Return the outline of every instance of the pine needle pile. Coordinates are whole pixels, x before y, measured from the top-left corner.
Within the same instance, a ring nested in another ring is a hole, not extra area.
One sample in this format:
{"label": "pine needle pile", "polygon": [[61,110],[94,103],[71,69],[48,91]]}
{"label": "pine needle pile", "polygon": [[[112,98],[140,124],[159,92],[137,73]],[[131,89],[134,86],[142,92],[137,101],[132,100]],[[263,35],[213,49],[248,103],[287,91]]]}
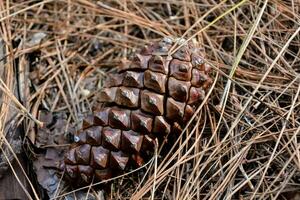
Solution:
{"label": "pine needle pile", "polygon": [[[52,199],[63,199],[67,196],[74,195],[102,199],[278,199],[295,199],[300,188],[300,106],[300,5],[298,1],[265,0],[215,1],[202,0],[196,1],[151,0],[127,1],[50,0],[40,1],[31,0],[23,1],[7,1],[0,1],[0,88],[1,92],[0,125],[0,174],[2,164],[6,170],[13,170],[11,164],[20,150],[17,146],[22,146],[31,164],[24,166],[24,173],[31,182],[29,195],[38,198],[41,189]],[[145,165],[114,178],[100,182],[94,181],[88,187],[74,188],[54,172],[53,168],[43,166],[62,156],[57,150],[65,152],[86,113],[90,112],[98,100],[103,81],[109,72],[116,71],[121,62],[131,57],[137,50],[160,40],[166,36],[198,41],[205,53],[206,61],[211,65],[213,82],[211,87],[195,114],[177,138],[168,140]],[[23,133],[17,138],[23,141],[16,142],[11,138],[18,125],[22,125]],[[20,181],[20,187],[27,191],[24,186]],[[48,180],[53,180],[52,189]]]}

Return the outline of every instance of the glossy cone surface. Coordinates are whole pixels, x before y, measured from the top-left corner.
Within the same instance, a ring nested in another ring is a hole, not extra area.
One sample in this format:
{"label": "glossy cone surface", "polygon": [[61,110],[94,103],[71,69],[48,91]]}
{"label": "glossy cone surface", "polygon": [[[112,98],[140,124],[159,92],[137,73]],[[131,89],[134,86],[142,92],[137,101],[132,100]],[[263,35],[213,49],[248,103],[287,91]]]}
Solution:
{"label": "glossy cone surface", "polygon": [[63,165],[67,177],[72,180],[77,184],[82,183],[90,183],[93,177],[97,180],[103,180],[112,177],[116,172],[126,170],[130,165],[134,167],[139,166],[143,164],[143,159],[153,151],[153,139],[157,138],[161,139],[170,133],[180,132],[185,125],[194,113],[197,107],[203,99],[212,82],[212,80],[209,75],[210,68],[205,61],[198,48],[190,42],[184,45],[171,56],[166,56],[169,50],[176,41],[170,38],[164,38],[163,40],[143,49],[134,56],[132,60],[127,62],[120,66],[117,73],[109,74],[104,86],[99,95],[99,100],[103,105],[95,109],[93,115],[87,117],[84,121],[82,130],[75,137],[77,142],[72,145],[65,157]]}

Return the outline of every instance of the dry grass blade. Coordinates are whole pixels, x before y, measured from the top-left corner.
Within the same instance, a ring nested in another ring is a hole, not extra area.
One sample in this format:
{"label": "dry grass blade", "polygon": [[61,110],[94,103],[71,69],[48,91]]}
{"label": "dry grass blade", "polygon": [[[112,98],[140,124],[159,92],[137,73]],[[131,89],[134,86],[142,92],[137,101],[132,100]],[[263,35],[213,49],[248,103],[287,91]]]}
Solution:
{"label": "dry grass blade", "polygon": [[27,116],[38,125],[41,126],[43,126],[43,123],[38,120],[33,116],[32,115],[17,99],[14,94],[11,93],[11,91],[6,85],[3,81],[4,80],[0,79],[0,90],[11,99],[12,102],[14,102],[22,114],[23,113]]}
{"label": "dry grass blade", "polygon": [[[268,1],[269,0],[266,0],[261,10],[254,23],[242,44],[238,53],[234,61],[232,68],[230,72],[229,77],[232,78],[236,71],[243,55],[244,55],[244,53],[251,40],[252,39],[256,29],[266,8]],[[223,95],[221,99],[220,107],[223,109],[227,102],[230,89],[232,81],[229,79],[226,84]]]}

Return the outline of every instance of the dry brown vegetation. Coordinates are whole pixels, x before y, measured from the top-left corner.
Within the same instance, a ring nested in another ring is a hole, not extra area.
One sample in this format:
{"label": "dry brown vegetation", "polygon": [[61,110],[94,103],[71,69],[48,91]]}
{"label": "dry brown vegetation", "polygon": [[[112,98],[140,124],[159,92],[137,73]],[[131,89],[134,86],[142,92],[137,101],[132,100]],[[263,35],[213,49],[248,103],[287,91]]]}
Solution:
{"label": "dry brown vegetation", "polygon": [[[1,150],[0,169],[15,170],[11,165],[21,144],[25,145],[25,150],[32,163],[39,162],[35,167],[40,166],[45,152],[50,155],[49,149],[66,147],[68,142],[67,136],[70,129],[75,129],[83,114],[91,109],[107,72],[116,68],[122,59],[128,58],[137,49],[165,36],[182,37],[189,39],[195,38],[203,44],[207,59],[213,67],[214,84],[205,100],[198,109],[197,116],[188,125],[168,155],[157,155],[141,169],[131,172],[106,183],[92,183],[99,186],[76,189],[83,195],[89,193],[97,199],[101,199],[104,193],[107,199],[284,199],[291,199],[295,191],[300,191],[300,125],[300,5],[298,0],[283,1],[279,0],[227,0],[223,1],[205,0],[169,0],[161,1],[153,0],[123,1],[53,0],[37,1],[36,0],[0,1],[0,35],[1,39],[0,84],[1,95],[0,122]],[[62,199],[73,194],[74,189],[56,177],[55,188],[47,188],[51,199]],[[32,199],[41,198],[37,181],[44,187],[46,178],[29,178],[33,185],[24,184],[16,174],[16,180]],[[23,126],[22,143],[12,139],[18,124]],[[43,173],[38,170],[28,169],[24,166],[23,174]],[[54,126],[43,112],[53,115],[57,122]],[[40,120],[49,123],[48,129],[42,129]]]}

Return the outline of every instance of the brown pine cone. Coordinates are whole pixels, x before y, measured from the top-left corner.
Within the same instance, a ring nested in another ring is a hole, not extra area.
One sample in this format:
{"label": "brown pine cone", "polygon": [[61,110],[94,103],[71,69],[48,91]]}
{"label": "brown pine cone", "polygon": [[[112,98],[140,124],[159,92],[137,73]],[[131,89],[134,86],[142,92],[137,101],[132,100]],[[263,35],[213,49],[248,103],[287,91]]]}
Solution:
{"label": "brown pine cone", "polygon": [[76,143],[72,144],[64,159],[63,167],[68,178],[77,184],[81,183],[90,183],[93,177],[97,180],[102,180],[110,178],[115,175],[117,171],[122,171],[131,166],[139,166],[143,164],[143,159],[147,157],[148,153],[154,150],[153,141],[156,138],[160,139],[171,133],[180,131],[185,125],[194,113],[197,107],[203,99],[213,80],[209,76],[210,67],[205,61],[198,48],[191,42],[184,45],[172,55],[168,57],[168,52],[176,40],[169,38],[164,38],[163,40],[141,50],[140,53],[135,54],[134,58],[119,68],[117,73],[109,74],[99,98],[102,106],[97,108],[93,111],[93,115],[86,118],[83,124],[83,128],[76,137]]}

